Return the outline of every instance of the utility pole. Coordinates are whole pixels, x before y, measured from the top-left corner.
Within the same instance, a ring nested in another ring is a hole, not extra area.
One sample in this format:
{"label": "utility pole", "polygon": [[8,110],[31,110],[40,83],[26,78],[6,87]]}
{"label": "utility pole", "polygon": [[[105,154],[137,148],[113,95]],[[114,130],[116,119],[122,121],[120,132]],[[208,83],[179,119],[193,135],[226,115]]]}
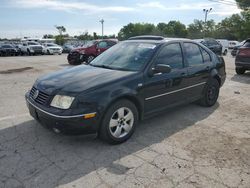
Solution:
{"label": "utility pole", "polygon": [[206,36],[207,26],[206,22],[207,24],[207,18],[208,14],[212,11],[212,8],[209,9],[203,9],[204,14],[205,12],[205,17],[204,30],[205,28],[204,36]]}
{"label": "utility pole", "polygon": [[100,21],[102,25],[102,38],[103,40],[104,32],[104,19],[101,19]]}

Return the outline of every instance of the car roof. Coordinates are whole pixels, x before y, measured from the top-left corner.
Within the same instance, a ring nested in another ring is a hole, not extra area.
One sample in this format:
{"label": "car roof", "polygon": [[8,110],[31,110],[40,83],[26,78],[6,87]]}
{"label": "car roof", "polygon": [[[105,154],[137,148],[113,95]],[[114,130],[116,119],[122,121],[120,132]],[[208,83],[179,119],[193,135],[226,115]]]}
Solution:
{"label": "car roof", "polygon": [[159,43],[164,43],[172,41],[192,41],[192,40],[185,38],[166,38],[161,36],[145,35],[141,35],[143,36],[138,36],[132,37],[125,41],[141,42],[148,43],[156,43],[161,44]]}

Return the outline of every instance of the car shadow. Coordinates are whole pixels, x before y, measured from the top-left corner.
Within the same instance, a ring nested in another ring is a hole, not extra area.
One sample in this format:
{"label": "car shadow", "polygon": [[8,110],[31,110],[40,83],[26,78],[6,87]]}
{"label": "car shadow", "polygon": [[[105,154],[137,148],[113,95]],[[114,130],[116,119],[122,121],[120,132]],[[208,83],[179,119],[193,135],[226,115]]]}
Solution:
{"label": "car shadow", "polygon": [[9,128],[0,130],[0,179],[16,178],[25,187],[53,187],[70,183],[95,172],[96,170],[105,169],[111,174],[120,175],[124,174],[131,168],[117,163],[120,159],[140,151],[150,146],[161,142],[176,133],[193,125],[197,122],[207,118],[211,114],[220,106],[217,102],[212,108],[206,108],[192,104],[176,108],[170,111],[162,113],[152,118],[142,121],[138,126],[133,136],[125,143],[118,145],[109,145],[92,136],[70,136],[54,134],[41,126],[34,120],[27,121]]}
{"label": "car shadow", "polygon": [[241,75],[236,74],[230,79],[233,81],[245,84],[250,84],[250,71],[246,71],[245,73]]}

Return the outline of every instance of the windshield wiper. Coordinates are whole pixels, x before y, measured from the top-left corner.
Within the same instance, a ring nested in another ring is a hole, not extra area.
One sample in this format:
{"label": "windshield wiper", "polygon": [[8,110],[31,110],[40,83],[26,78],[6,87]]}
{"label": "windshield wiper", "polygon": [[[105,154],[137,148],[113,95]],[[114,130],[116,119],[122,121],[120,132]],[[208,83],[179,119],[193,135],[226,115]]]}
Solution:
{"label": "windshield wiper", "polygon": [[98,67],[108,69],[114,69],[112,67],[105,65],[98,65],[88,64],[95,67]]}

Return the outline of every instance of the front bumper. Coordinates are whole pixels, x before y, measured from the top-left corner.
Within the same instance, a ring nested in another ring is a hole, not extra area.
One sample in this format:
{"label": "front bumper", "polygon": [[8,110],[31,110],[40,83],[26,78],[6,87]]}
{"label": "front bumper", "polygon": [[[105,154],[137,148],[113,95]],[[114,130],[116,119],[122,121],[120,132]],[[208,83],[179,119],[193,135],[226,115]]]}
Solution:
{"label": "front bumper", "polygon": [[[27,106],[29,110],[31,116],[42,124],[43,126],[52,130],[54,129],[58,130],[63,133],[68,134],[92,134],[97,132],[99,123],[98,117],[96,113],[97,112],[86,113],[88,114],[83,114],[68,116],[63,116],[46,111],[40,107],[28,97],[28,92],[25,96]],[[90,118],[86,119],[85,117],[90,116],[88,115],[95,114],[95,117]]]}

